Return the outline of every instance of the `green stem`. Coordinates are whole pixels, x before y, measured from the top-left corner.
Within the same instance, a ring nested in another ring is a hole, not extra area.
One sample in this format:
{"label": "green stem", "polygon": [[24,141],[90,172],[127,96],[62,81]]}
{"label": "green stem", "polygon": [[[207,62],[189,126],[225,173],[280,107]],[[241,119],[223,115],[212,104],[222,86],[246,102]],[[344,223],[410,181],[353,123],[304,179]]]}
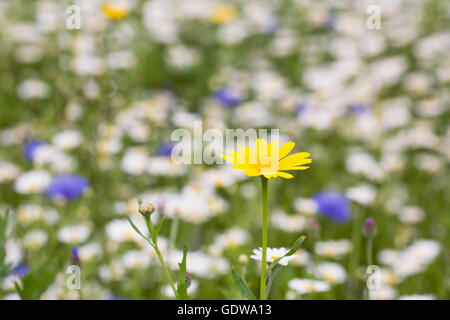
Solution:
{"label": "green stem", "polygon": [[144,219],[146,223],[148,229],[153,241],[149,241],[147,238],[147,240],[151,245],[154,249],[158,257],[161,264],[163,270],[167,278],[175,296],[176,297],[178,296],[177,293],[174,283],[172,279],[169,271],[165,263],[162,255],[159,249],[157,242],[157,236],[154,232],[154,227],[152,222],[149,216],[145,216]]}
{"label": "green stem", "polygon": [[[366,254],[367,266],[371,266],[373,264],[372,261],[372,257],[373,237],[369,236],[368,235],[366,242]],[[366,299],[369,300],[370,300],[369,291],[368,287],[366,290]]]}
{"label": "green stem", "polygon": [[168,248],[169,248],[168,252],[172,251],[174,249],[177,235],[179,226],[179,220],[178,216],[175,216],[171,223],[170,233],[169,240],[169,244]]}
{"label": "green stem", "polygon": [[163,270],[165,274],[174,293],[175,297],[177,297],[178,296],[174,283],[172,279],[169,271],[165,263],[161,253],[157,245],[155,243],[154,249],[158,257],[161,264]]}
{"label": "green stem", "polygon": [[262,189],[263,215],[262,236],[262,257],[261,268],[260,291],[260,300],[266,300],[266,275],[267,253],[267,227],[268,223],[267,222],[268,216],[267,203],[267,199],[268,179],[261,175]]}
{"label": "green stem", "polygon": [[361,232],[362,233],[361,227],[362,221],[361,223],[362,211],[361,213],[358,207],[354,212],[353,222],[352,229],[352,253],[350,256],[350,260],[349,265],[350,271],[356,279],[358,264],[359,266],[360,251]]}
{"label": "green stem", "polygon": [[366,249],[367,265],[370,266],[373,264],[372,259],[373,242],[372,237],[369,236],[368,238],[367,236]]}

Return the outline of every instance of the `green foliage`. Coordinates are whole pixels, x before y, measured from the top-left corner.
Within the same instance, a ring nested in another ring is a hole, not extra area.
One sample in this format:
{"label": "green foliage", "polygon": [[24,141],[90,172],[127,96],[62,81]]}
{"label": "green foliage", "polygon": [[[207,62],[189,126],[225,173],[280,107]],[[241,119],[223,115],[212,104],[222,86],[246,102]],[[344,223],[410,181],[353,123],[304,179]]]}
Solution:
{"label": "green foliage", "polygon": [[6,235],[9,218],[9,211],[7,211],[2,215],[0,215],[0,279],[1,279],[7,275],[9,271],[9,267],[6,263],[6,239],[7,235]]}
{"label": "green foliage", "polygon": [[56,263],[51,264],[42,266],[35,270],[31,270],[25,277],[21,278],[21,284],[16,282],[15,285],[17,292],[23,300],[38,300],[40,297],[48,288],[54,281],[58,271],[58,267]]}
{"label": "green foliage", "polygon": [[267,276],[268,278],[272,270],[277,266],[282,258],[291,256],[297,252],[300,248],[306,238],[306,236],[301,236],[296,240],[288,252],[281,257],[280,257],[276,259],[271,263],[267,269]]}
{"label": "green foliage", "polygon": [[251,300],[256,300],[256,298],[250,289],[240,275],[239,275],[234,266],[233,266],[232,270],[232,274],[234,282],[235,282],[239,289],[241,293],[246,299]]}
{"label": "green foliage", "polygon": [[186,282],[186,263],[187,251],[188,249],[186,244],[184,244],[182,261],[179,265],[178,281],[177,286],[177,299],[182,300],[187,300],[189,299],[187,291]]}
{"label": "green foliage", "polygon": [[[178,282],[176,289],[172,279],[169,271],[163,257],[160,252],[158,245],[157,238],[165,219],[164,217],[160,220],[156,226],[154,226],[151,220],[150,216],[143,216],[150,235],[151,239],[145,236],[144,235],[128,216],[126,218],[134,230],[153,247],[156,253],[168,280],[177,299],[182,300],[188,300],[189,298],[187,293],[186,282],[186,266],[187,246],[185,243],[183,250],[183,256],[182,261],[179,265]],[[138,200],[138,205],[142,204],[142,200]]]}

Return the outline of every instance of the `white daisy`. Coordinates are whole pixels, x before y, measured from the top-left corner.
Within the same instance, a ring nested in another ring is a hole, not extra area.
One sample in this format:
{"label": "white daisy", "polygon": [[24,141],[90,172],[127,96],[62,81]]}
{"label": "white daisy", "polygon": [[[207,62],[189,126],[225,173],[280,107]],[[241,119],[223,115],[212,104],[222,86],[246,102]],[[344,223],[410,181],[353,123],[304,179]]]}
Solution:
{"label": "white daisy", "polygon": [[34,170],[23,173],[19,176],[15,182],[15,185],[14,185],[16,192],[23,194],[39,193],[45,190],[49,185],[51,181],[51,176],[47,171],[41,170]]}
{"label": "white daisy", "polygon": [[122,258],[124,267],[128,269],[143,269],[147,268],[150,264],[151,260],[151,256],[146,252],[142,250],[130,250],[125,253]]}
{"label": "white daisy", "polygon": [[303,294],[315,292],[324,292],[329,290],[330,289],[330,285],[328,282],[324,281],[308,279],[300,279],[296,278],[291,280],[288,283],[289,288],[293,290],[299,294]]}
{"label": "white daisy", "polygon": [[[267,254],[266,261],[270,263],[283,256],[290,250],[288,249],[283,247],[279,248],[271,248],[267,247]],[[252,250],[254,254],[250,256],[251,259],[259,261],[262,261],[262,249],[261,247],[257,249]],[[295,258],[292,256],[288,256],[290,257],[285,257],[281,259],[278,263],[284,266],[288,265],[289,260],[291,260]]]}
{"label": "white daisy", "polygon": [[321,241],[315,243],[315,253],[322,256],[329,258],[340,258],[349,253],[352,247],[351,242],[345,238],[341,240],[337,240]]}
{"label": "white daisy", "polygon": [[42,230],[32,230],[25,234],[23,241],[24,241],[24,245],[26,248],[35,249],[33,250],[39,249],[44,245],[47,243],[48,238],[48,234],[46,231]]}
{"label": "white daisy", "polygon": [[287,232],[297,232],[301,231],[305,228],[306,224],[306,218],[300,215],[288,215],[281,211],[278,211],[273,214],[271,219],[273,224],[280,229]]}
{"label": "white daisy", "polygon": [[338,284],[343,283],[346,279],[346,272],[344,268],[340,264],[331,262],[325,262],[319,264],[314,268],[313,272],[317,278],[328,282],[332,284]]}
{"label": "white daisy", "polygon": [[4,161],[0,161],[0,183],[10,182],[14,180],[20,173],[20,169],[15,165],[9,162]]}
{"label": "white daisy", "polygon": [[66,243],[73,244],[81,243],[88,239],[91,233],[91,229],[86,225],[80,224],[81,225],[66,226],[59,230],[58,235],[58,239],[62,242]]}
{"label": "white daisy", "polygon": [[75,130],[67,130],[59,133],[53,137],[52,141],[54,145],[63,150],[71,150],[77,147],[82,143],[83,139],[83,138],[80,132]]}

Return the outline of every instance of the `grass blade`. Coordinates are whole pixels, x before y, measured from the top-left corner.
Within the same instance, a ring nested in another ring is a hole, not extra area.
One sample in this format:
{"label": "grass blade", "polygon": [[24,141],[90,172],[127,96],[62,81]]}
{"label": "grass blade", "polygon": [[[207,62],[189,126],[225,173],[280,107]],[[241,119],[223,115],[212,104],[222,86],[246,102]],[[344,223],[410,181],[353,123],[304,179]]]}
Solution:
{"label": "grass blade", "polygon": [[245,282],[237,272],[235,269],[235,267],[233,265],[232,272],[233,280],[234,280],[243,296],[247,299],[250,300],[256,300],[256,298]]}

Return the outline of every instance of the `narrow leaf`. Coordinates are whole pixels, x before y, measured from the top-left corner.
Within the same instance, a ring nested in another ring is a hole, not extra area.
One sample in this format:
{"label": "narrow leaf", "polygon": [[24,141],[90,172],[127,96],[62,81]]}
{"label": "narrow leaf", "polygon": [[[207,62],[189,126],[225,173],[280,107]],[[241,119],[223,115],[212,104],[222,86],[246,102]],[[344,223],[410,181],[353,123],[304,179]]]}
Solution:
{"label": "narrow leaf", "polygon": [[134,230],[143,238],[147,241],[153,246],[153,243],[150,242],[148,238],[144,236],[141,232],[132,221],[127,215],[126,217],[127,219],[131,225]]}
{"label": "narrow leaf", "polygon": [[250,300],[256,300],[256,298],[245,282],[238,273],[235,269],[235,268],[233,265],[232,272],[233,280],[234,280],[243,296],[247,299]]}
{"label": "narrow leaf", "polygon": [[9,265],[6,264],[6,248],[5,248],[7,236],[6,233],[7,226],[8,224],[9,212],[7,209],[5,215],[0,215],[0,279],[1,279],[6,276],[6,275],[9,271]]}
{"label": "narrow leaf", "polygon": [[189,298],[187,293],[186,282],[186,267],[187,251],[188,249],[186,244],[184,244],[182,261],[179,265],[179,270],[177,286],[177,294],[178,294],[177,298],[180,300],[188,300]]}
{"label": "narrow leaf", "polygon": [[157,237],[163,224],[165,220],[165,217],[163,217],[158,223],[155,228],[154,233],[153,242],[156,243],[157,241]]}
{"label": "narrow leaf", "polygon": [[291,256],[296,253],[298,249],[299,249],[306,238],[306,236],[301,236],[295,241],[293,245],[287,253],[281,257],[278,258],[273,261],[274,262],[270,264],[267,270],[266,281],[268,277],[273,268],[275,268],[278,264],[281,259],[285,257]]}

